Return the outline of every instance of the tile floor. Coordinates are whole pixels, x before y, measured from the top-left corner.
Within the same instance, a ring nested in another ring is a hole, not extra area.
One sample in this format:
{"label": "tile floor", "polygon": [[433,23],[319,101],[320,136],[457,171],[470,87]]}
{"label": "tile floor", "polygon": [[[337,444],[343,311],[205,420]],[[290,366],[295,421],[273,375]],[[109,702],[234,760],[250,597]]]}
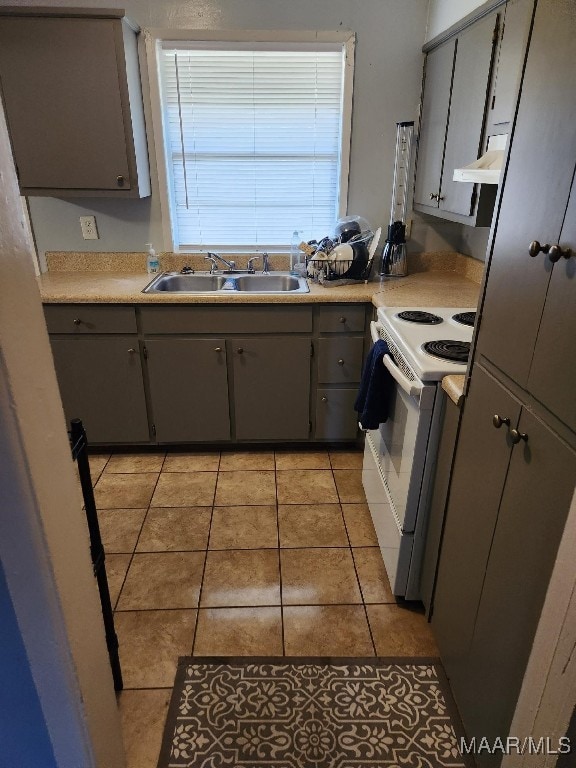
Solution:
{"label": "tile floor", "polygon": [[90,460],[115,617],[125,689],[119,697],[129,768],[155,768],[177,658],[182,655],[435,656],[439,654],[424,615],[409,606],[396,604],[390,590],[361,483],[361,452],[288,452],[256,451],[252,452],[93,455]]}

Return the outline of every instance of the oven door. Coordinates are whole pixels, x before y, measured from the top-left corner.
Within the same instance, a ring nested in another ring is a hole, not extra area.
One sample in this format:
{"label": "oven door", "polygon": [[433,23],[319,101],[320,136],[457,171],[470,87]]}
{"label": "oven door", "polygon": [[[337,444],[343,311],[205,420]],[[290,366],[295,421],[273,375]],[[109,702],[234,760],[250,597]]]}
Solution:
{"label": "oven door", "polygon": [[[424,383],[418,380],[405,361],[397,361],[390,355],[384,355],[383,363],[396,382],[391,398],[388,420],[376,430],[369,430],[369,436],[372,450],[379,465],[391,507],[400,531],[409,534],[414,532],[423,482],[424,471],[434,405],[437,392],[437,383]],[[373,340],[381,338],[379,323],[371,323],[371,332]],[[400,357],[396,349],[395,356]]]}

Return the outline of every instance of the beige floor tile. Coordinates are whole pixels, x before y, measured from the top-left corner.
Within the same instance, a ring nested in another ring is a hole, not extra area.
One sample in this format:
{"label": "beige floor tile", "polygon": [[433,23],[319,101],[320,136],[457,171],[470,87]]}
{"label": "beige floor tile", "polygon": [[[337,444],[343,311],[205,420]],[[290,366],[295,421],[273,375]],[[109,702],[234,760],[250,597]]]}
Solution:
{"label": "beige floor tile", "polygon": [[260,472],[252,471],[233,471],[219,472],[216,493],[215,505],[220,506],[253,505],[269,505],[276,504],[275,472],[265,470]]}
{"label": "beige floor tile", "polygon": [[328,452],[310,452],[306,451],[294,452],[287,452],[276,452],[275,456],[276,468],[280,470],[309,469],[331,469]]}
{"label": "beige floor tile", "polygon": [[278,544],[278,538],[277,515],[275,506],[254,506],[214,507],[210,532],[209,549],[243,549],[276,548]]}
{"label": "beige floor tile", "polygon": [[333,469],[361,469],[363,464],[363,451],[357,450],[359,451],[330,451],[330,461]]}
{"label": "beige floor tile", "polygon": [[148,513],[138,541],[137,551],[153,552],[164,551],[179,551],[204,550],[207,546],[212,507],[151,507]]}
{"label": "beige floor tile", "polygon": [[118,610],[138,610],[171,608],[176,609],[197,607],[205,557],[204,552],[164,552],[160,553],[134,554],[118,604]]}
{"label": "beige floor tile", "polygon": [[105,566],[112,608],[114,608],[117,601],[130,563],[131,554],[107,554],[105,558]]}
{"label": "beige floor tile", "polygon": [[283,470],[277,472],[278,504],[311,504],[338,503],[338,498],[332,472],[323,470]]}
{"label": "beige floor tile", "polygon": [[265,452],[261,451],[259,452],[222,452],[219,470],[222,471],[247,470],[273,470],[275,466],[274,461],[274,453],[270,451]]}
{"label": "beige floor tile", "polygon": [[225,608],[200,609],[194,649],[194,656],[252,656],[267,655],[278,656],[283,654],[281,609],[273,607]]}
{"label": "beige floor tile", "polygon": [[95,495],[96,505],[98,509],[112,508],[116,509],[131,508],[147,508],[159,476],[157,473],[146,473],[116,474],[103,472],[95,488]]}
{"label": "beige floor tile", "polygon": [[338,492],[339,498],[342,503],[366,503],[366,498],[362,483],[362,478],[360,470],[334,470],[334,476]]}
{"label": "beige floor tile", "polygon": [[104,547],[106,553],[130,553],[134,551],[140,530],[146,514],[146,509],[110,509],[108,510],[99,510],[98,517],[100,531]]}
{"label": "beige floor tile", "polygon": [[431,628],[424,615],[398,605],[368,605],[367,612],[378,656],[422,656],[437,657],[439,653]]}
{"label": "beige floor tile", "polygon": [[348,539],[342,516],[340,504],[292,505],[279,505],[278,512],[281,547],[331,547],[348,546]]}
{"label": "beige floor tile", "polygon": [[93,482],[99,476],[104,469],[110,457],[110,454],[90,454],[88,456],[91,475]]}
{"label": "beige floor tile", "polygon": [[213,504],[217,472],[192,472],[188,473],[161,473],[151,504],[154,507],[176,507],[209,506]]}
{"label": "beige floor tile", "polygon": [[363,606],[302,606],[298,607],[285,607],[283,611],[285,652],[287,656],[374,656],[374,651]]}
{"label": "beige floor tile", "polygon": [[282,599],[283,605],[311,605],[354,603],[361,603],[362,599],[350,550],[342,548],[336,549],[323,548],[325,549],[281,549]]}
{"label": "beige floor tile", "polygon": [[171,689],[152,689],[150,690],[125,690],[119,696],[119,708],[121,717],[123,738],[126,757],[126,768],[156,768],[162,739],[165,722],[171,695]]}
{"label": "beige floor tile", "polygon": [[201,607],[217,607],[221,606],[234,607],[266,605],[280,605],[280,585],[278,551],[262,550],[244,550],[208,551],[201,597]]}
{"label": "beige floor tile", "polygon": [[378,541],[368,506],[367,504],[348,504],[344,503],[342,508],[351,545],[360,547],[367,546],[378,546]]}
{"label": "beige floor tile", "polygon": [[217,471],[219,466],[220,456],[220,452],[212,452],[208,453],[167,453],[163,468],[163,472],[182,472],[205,471]]}
{"label": "beige floor tile", "polygon": [[164,461],[164,452],[157,454],[120,454],[112,455],[105,468],[105,473],[131,473],[160,472]]}
{"label": "beige floor tile", "polygon": [[353,548],[353,555],[360,582],[363,598],[365,603],[396,603],[391,590],[381,553],[379,548],[375,547]]}
{"label": "beige floor tile", "polygon": [[115,626],[119,641],[120,660],[125,688],[164,688],[173,686],[177,663],[179,656],[190,655],[193,644],[196,615],[196,610],[165,610],[161,611],[147,611],[119,612],[115,614]]}

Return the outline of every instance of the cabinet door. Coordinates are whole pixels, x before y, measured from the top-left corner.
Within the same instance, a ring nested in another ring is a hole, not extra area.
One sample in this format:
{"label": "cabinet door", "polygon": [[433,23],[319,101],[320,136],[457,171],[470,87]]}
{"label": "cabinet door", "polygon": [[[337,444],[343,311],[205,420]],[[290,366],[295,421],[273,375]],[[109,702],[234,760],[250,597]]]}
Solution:
{"label": "cabinet door", "polygon": [[311,342],[309,338],[272,337],[235,339],[228,344],[233,356],[234,394],[234,407],[236,434],[237,440],[303,440],[309,438],[309,409]]}
{"label": "cabinet door", "polygon": [[83,421],[90,443],[125,443],[150,441],[141,364],[138,342],[135,337],[124,336],[93,339],[84,337],[69,339],[51,339],[54,361],[66,418],[79,418]]}
{"label": "cabinet door", "polygon": [[[572,182],[576,152],[576,133],[571,113],[576,79],[576,57],[570,55],[576,35],[576,8],[573,3],[556,3],[551,0],[542,0],[537,7],[504,185],[478,339],[478,350],[522,386],[526,386],[552,268],[549,258],[542,253],[531,259],[528,251],[531,241],[553,244],[558,242]],[[559,52],[566,52],[559,65]]]}
{"label": "cabinet door", "polygon": [[118,189],[117,176],[124,177],[123,189],[131,188],[127,153],[127,137],[124,123],[118,65],[123,65],[121,21],[108,19],[66,18],[19,18],[5,17],[0,20],[0,75],[8,125],[21,187],[51,189]]}
{"label": "cabinet door", "polygon": [[354,408],[354,404],[357,396],[357,388],[339,388],[331,389],[318,387],[316,399],[316,418],[315,437],[319,440],[355,440],[358,435],[358,415]]}
{"label": "cabinet door", "polygon": [[416,179],[415,184],[414,203],[438,209],[438,202],[432,197],[439,193],[445,142],[456,42],[453,40],[427,54],[424,89],[419,134]]}
{"label": "cabinet door", "polygon": [[454,169],[467,165],[480,156],[483,151],[482,142],[487,95],[490,79],[495,46],[498,17],[491,16],[474,24],[458,37],[446,139],[439,206],[440,210],[467,216],[473,213],[474,184],[456,182],[452,180]]}
{"label": "cabinet door", "polygon": [[156,429],[156,439],[160,442],[185,442],[230,440],[230,428],[228,387],[225,339],[193,339],[179,338],[147,340],[146,347],[148,356],[147,363],[151,397],[152,419]]}
{"label": "cabinet door", "polygon": [[476,365],[472,376],[469,395],[465,401],[447,508],[444,535],[440,556],[432,620],[442,659],[458,704],[467,684],[468,655],[500,501],[509,461],[511,445],[506,424],[497,430],[493,425],[494,414],[509,419],[511,426],[516,425],[520,412],[520,405],[492,378]]}
{"label": "cabinet door", "polygon": [[[508,734],[520,690],[573,493],[576,473],[576,454],[527,411],[523,410],[518,429],[529,437],[514,446],[493,540],[469,658],[466,685],[456,699],[468,736],[486,736],[491,744],[496,736],[505,738]],[[478,755],[477,759],[479,766],[500,764],[492,758]]]}
{"label": "cabinet door", "polygon": [[568,259],[562,258],[554,265],[539,330],[527,387],[530,392],[573,430],[576,431],[576,380],[574,327],[576,329],[576,184],[573,184],[572,191],[560,239],[560,244],[563,250],[571,249],[572,256]]}

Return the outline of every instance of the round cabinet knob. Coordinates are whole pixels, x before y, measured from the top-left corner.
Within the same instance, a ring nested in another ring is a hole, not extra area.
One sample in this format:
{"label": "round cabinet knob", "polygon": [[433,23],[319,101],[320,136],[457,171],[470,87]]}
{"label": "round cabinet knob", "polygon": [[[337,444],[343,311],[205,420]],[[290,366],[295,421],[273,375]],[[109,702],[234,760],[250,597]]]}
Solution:
{"label": "round cabinet knob", "polygon": [[130,354],[134,354],[136,353],[136,349],[134,348],[130,348],[126,351]]}
{"label": "round cabinet knob", "polygon": [[339,322],[343,324],[344,323],[346,322],[346,317],[343,317],[343,316],[339,318]]}
{"label": "round cabinet knob", "polygon": [[438,199],[438,195],[434,193],[430,193],[430,200],[436,200]]}
{"label": "round cabinet knob", "polygon": [[343,366],[344,364],[344,360],[342,359],[338,359],[338,365]]}
{"label": "round cabinet knob", "polygon": [[239,353],[240,355],[244,353],[244,349],[243,348],[239,348],[236,350],[238,355]]}
{"label": "round cabinet knob", "polygon": [[219,353],[223,350],[222,349],[221,347],[218,347],[214,348],[214,351],[218,353]]}
{"label": "round cabinet knob", "polygon": [[548,253],[550,247],[548,244],[542,245],[536,239],[530,243],[529,248],[529,256],[533,257],[537,256],[540,252],[544,253]]}
{"label": "round cabinet knob", "polygon": [[81,320],[80,318],[75,318],[73,321],[74,324],[78,326],[79,325],[80,325],[82,321]]}
{"label": "round cabinet knob", "polygon": [[436,198],[438,202],[443,201],[445,200],[445,196],[437,195]]}
{"label": "round cabinet knob", "polygon": [[564,250],[558,245],[553,245],[549,247],[548,256],[551,262],[555,263],[560,260],[561,256],[568,260],[572,256],[572,252],[570,248],[564,249]]}
{"label": "round cabinet knob", "polygon": [[528,434],[520,432],[516,429],[512,429],[510,432],[510,438],[513,444],[517,444],[521,441],[528,442]]}
{"label": "round cabinet knob", "polygon": [[325,396],[324,396],[321,398],[321,402],[325,402],[324,403],[328,401],[328,398]]}
{"label": "round cabinet knob", "polygon": [[116,178],[117,185],[120,187],[123,187],[125,182],[125,177],[122,175],[118,175]]}
{"label": "round cabinet knob", "polygon": [[494,427],[498,429],[502,427],[504,424],[508,426],[510,425],[510,419],[506,417],[502,417],[497,414],[495,414],[492,419],[492,423]]}

